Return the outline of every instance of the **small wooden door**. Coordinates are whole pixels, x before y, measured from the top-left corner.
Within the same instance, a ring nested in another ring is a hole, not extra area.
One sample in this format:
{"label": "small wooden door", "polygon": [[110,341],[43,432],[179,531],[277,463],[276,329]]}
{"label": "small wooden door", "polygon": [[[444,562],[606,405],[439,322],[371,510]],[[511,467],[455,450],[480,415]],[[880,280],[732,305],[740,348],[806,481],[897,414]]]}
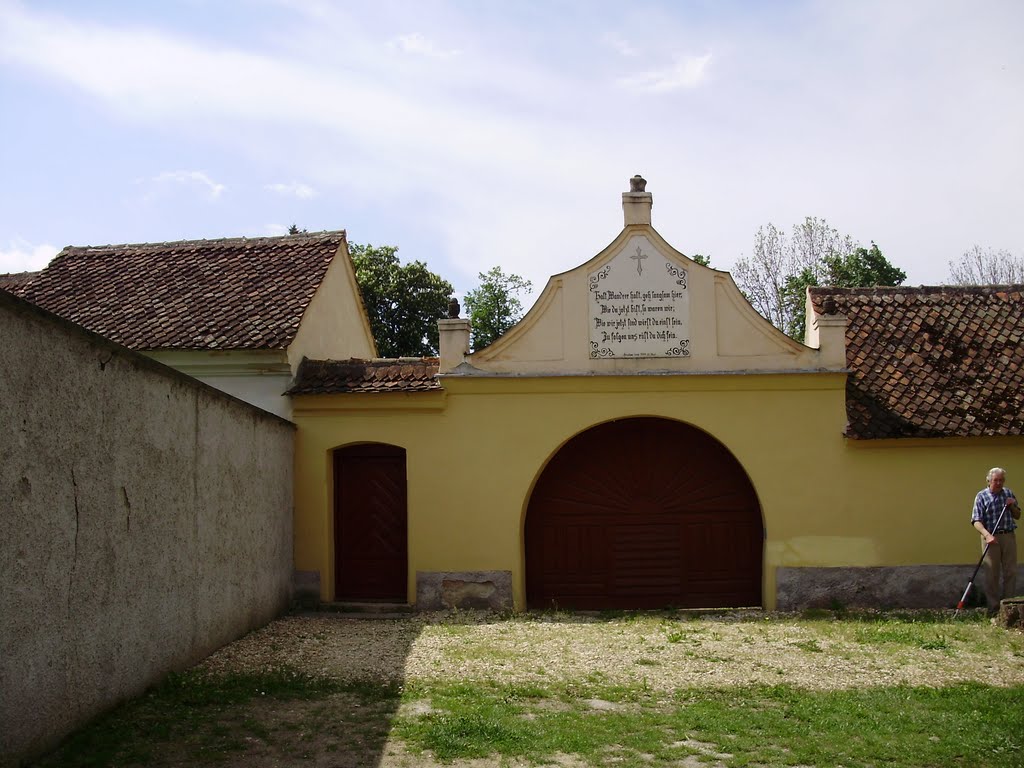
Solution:
{"label": "small wooden door", "polygon": [[683,423],[655,418],[631,418],[603,424],[581,433],[565,444],[544,469],[530,498],[525,527],[527,602],[533,608],[634,609],[672,607],[686,608],[760,606],[763,530],[759,502],[745,471],[726,448],[707,433]]}
{"label": "small wooden door", "polygon": [[335,519],[335,592],[337,600],[373,600],[405,602],[407,598],[407,506],[406,461],[404,449],[382,444],[363,444],[336,450],[334,456]]}

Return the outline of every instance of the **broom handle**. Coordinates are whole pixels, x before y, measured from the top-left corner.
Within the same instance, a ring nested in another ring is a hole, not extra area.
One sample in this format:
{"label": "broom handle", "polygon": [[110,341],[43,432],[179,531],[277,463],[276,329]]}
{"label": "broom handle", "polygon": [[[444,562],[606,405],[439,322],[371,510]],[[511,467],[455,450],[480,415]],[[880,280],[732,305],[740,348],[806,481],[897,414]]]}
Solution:
{"label": "broom handle", "polygon": [[[986,544],[981,557],[956,608],[958,612],[962,609],[975,580],[978,572],[983,563],[992,542]],[[1009,505],[1005,504],[994,526],[997,530]],[[995,532],[989,532],[994,536]]]}

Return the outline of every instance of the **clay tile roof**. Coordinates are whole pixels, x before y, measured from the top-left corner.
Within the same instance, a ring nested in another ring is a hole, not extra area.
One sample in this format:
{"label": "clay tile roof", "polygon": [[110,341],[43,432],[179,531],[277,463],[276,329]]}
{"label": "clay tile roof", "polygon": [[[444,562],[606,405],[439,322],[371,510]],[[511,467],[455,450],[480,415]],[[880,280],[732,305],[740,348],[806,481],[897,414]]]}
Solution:
{"label": "clay tile roof", "polygon": [[22,298],[132,349],[285,349],[293,341],[304,313],[334,256],[345,243],[344,230],[293,236],[186,241],[164,243],[65,248],[22,292]]}
{"label": "clay tile roof", "polygon": [[435,377],[439,366],[438,358],[407,358],[367,360],[353,359],[339,361],[305,359],[301,362],[292,387],[287,393],[293,395],[307,394],[413,392],[440,390],[441,386]]}
{"label": "clay tile roof", "polygon": [[18,273],[6,273],[0,274],[0,290],[4,290],[15,295],[20,296],[24,294],[29,284],[35,277],[39,275],[39,272],[22,272]]}
{"label": "clay tile roof", "polygon": [[846,332],[848,437],[860,439],[1024,435],[1024,344],[1024,285],[968,286],[869,288],[861,289],[811,288],[811,299],[816,312],[821,312],[826,295],[835,299],[837,313],[847,316],[849,323]]}

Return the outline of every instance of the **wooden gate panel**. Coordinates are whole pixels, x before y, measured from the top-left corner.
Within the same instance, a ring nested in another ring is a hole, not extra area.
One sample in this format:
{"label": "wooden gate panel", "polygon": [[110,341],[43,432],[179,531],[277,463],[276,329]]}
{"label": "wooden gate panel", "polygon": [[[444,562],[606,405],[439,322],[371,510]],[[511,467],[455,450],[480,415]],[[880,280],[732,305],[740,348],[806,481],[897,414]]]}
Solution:
{"label": "wooden gate panel", "polygon": [[651,418],[634,418],[603,424],[571,439],[553,458],[540,477],[528,505],[526,525],[527,602],[533,607],[623,608],[748,606],[760,604],[763,533],[759,505],[748,477],[726,448],[706,433],[678,422]]}
{"label": "wooden gate panel", "polygon": [[359,445],[335,451],[335,588],[337,600],[364,600],[405,601],[407,590],[407,497],[405,453],[403,449],[384,445]]}

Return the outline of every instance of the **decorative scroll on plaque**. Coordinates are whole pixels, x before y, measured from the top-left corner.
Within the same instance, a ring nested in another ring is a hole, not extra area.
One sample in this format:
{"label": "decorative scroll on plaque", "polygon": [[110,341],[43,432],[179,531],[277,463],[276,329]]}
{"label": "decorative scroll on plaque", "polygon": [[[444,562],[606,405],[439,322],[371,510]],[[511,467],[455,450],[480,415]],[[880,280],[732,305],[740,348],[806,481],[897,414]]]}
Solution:
{"label": "decorative scroll on plaque", "polygon": [[621,252],[599,270],[588,274],[590,318],[590,358],[652,358],[689,357],[689,301],[686,270],[661,256],[644,237],[633,237]]}

